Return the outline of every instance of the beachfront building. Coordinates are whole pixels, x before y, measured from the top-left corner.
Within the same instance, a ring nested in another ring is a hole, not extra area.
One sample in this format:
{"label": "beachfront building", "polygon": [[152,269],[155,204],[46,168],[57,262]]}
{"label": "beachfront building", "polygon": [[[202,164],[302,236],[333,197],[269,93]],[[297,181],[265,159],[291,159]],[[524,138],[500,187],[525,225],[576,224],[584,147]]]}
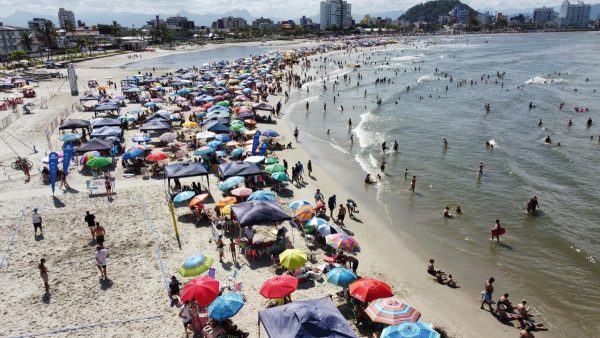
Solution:
{"label": "beachfront building", "polygon": [[591,9],[591,5],[580,2],[576,4],[572,4],[567,0],[562,3],[559,15],[558,21],[560,26],[565,27],[584,28],[588,27],[589,23]]}
{"label": "beachfront building", "polygon": [[263,30],[267,30],[276,28],[274,22],[270,19],[261,17],[256,19],[252,22],[252,27],[256,29]]}
{"label": "beachfront building", "polygon": [[495,16],[493,15],[488,11],[484,12],[478,12],[477,15],[477,21],[481,24],[485,25],[486,24],[490,24],[494,22],[495,18]]}
{"label": "beachfront building", "polygon": [[245,19],[240,17],[236,17],[228,16],[229,17],[224,17],[217,20],[212,23],[212,29],[222,31],[228,32],[230,31],[247,27],[247,23]]}
{"label": "beachfront building", "polygon": [[32,20],[28,21],[28,28],[34,30],[40,31],[44,30],[47,20],[43,18],[33,18]]}
{"label": "beachfront building", "polygon": [[66,28],[66,22],[70,22],[74,28],[76,24],[76,22],[74,12],[67,10],[63,8],[59,8],[58,14],[59,24],[62,29]]}
{"label": "beachfront building", "polygon": [[548,23],[553,22],[558,18],[558,14],[553,8],[549,8],[544,6],[545,7],[538,8],[534,8],[533,13],[533,22],[537,24],[544,24]]}
{"label": "beachfront building", "polygon": [[187,19],[187,17],[177,15],[172,17],[167,18],[166,23],[168,28],[174,30],[193,30],[195,27],[194,21],[191,21]]}
{"label": "beachfront building", "polygon": [[361,21],[360,22],[361,24],[365,26],[376,27],[380,27],[392,24],[392,19],[390,18],[374,17],[369,16],[371,15],[365,15]]}
{"label": "beachfront building", "polygon": [[[22,51],[26,51],[26,47],[22,44],[21,33],[25,32],[33,35],[33,32],[28,28],[12,26],[6,26],[0,23],[0,61],[6,61],[11,52],[20,50]],[[38,49],[37,45],[37,41],[34,36],[33,43],[31,52],[36,52]]]}
{"label": "beachfront building", "polygon": [[461,4],[459,4],[449,12],[449,16],[451,17],[452,23],[463,24],[467,24],[469,20],[469,9]]}
{"label": "beachfront building", "polygon": [[320,3],[320,30],[337,29],[349,29],[352,25],[351,5],[347,1],[339,0],[325,0]]}

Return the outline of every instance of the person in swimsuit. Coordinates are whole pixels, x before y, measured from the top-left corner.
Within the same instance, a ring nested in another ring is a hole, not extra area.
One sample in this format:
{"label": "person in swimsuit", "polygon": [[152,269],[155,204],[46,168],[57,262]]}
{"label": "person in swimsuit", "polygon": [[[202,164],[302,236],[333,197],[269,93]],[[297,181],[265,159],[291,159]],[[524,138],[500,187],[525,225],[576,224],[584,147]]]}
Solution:
{"label": "person in swimsuit", "polygon": [[49,293],[48,270],[45,265],[46,261],[44,258],[42,258],[39,263],[38,268],[40,271],[40,275],[44,283],[45,291],[47,293]]}
{"label": "person in swimsuit", "polygon": [[344,225],[344,221],[346,213],[346,209],[343,204],[340,204],[339,207],[337,219],[338,223],[339,221],[341,225]]}
{"label": "person in swimsuit", "polygon": [[412,178],[410,186],[409,191],[414,193],[415,192],[416,180],[416,176],[413,175],[413,178]]}
{"label": "person in swimsuit", "polygon": [[222,235],[219,235],[219,236],[216,242],[217,250],[219,253],[219,261],[222,262],[223,262],[224,252],[224,243],[222,239]]}
{"label": "person in swimsuit", "polygon": [[112,185],[109,177],[108,176],[105,180],[105,185],[106,195],[109,200],[110,200],[112,193]]}
{"label": "person in swimsuit", "polygon": [[103,247],[103,244],[105,240],[105,229],[101,226],[100,226],[99,222],[96,222],[96,226],[94,230],[94,234],[96,239],[96,243],[100,246]]}
{"label": "person in swimsuit", "polygon": [[452,218],[453,216],[449,211],[449,207],[445,207],[445,208],[443,212],[443,217],[448,218]]}
{"label": "person in swimsuit", "polygon": [[237,263],[236,244],[233,239],[234,238],[231,238],[229,246],[232,257],[233,262],[237,264]]}
{"label": "person in swimsuit", "polygon": [[91,233],[92,238],[92,242],[95,238],[94,230],[95,224],[95,215],[89,213],[91,212],[87,211],[86,212],[86,216],[84,217],[84,221],[86,222],[89,229]]}
{"label": "person in swimsuit", "polygon": [[485,281],[484,291],[482,291],[482,300],[481,307],[479,308],[483,309],[485,304],[489,305],[490,312],[493,312],[492,304],[494,304],[494,302],[492,299],[493,293],[494,291],[493,284],[495,280],[492,276],[489,279]]}

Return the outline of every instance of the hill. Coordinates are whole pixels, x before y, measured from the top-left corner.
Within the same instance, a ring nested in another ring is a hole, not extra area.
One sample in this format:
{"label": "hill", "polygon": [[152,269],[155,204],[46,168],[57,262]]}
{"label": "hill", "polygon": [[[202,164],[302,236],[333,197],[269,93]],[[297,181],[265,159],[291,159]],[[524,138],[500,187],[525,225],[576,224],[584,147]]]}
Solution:
{"label": "hill", "polygon": [[430,1],[416,5],[407,10],[400,18],[402,20],[406,20],[411,22],[415,22],[421,20],[429,22],[437,22],[440,15],[446,15],[456,6],[460,4],[468,8],[473,15],[476,12],[471,7],[457,0],[436,0],[434,1]]}

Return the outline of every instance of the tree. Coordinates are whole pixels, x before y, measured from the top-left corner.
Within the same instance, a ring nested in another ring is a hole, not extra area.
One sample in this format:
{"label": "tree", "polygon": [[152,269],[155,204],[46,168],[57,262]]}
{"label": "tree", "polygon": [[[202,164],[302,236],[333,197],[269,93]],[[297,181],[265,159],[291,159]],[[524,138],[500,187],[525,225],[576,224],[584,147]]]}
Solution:
{"label": "tree", "polygon": [[99,34],[104,35],[112,35],[112,26],[110,25],[102,24],[98,24],[97,27]]}
{"label": "tree", "polygon": [[508,21],[506,17],[504,16],[500,16],[496,21],[495,25],[496,25],[497,28],[504,28],[508,26]]}
{"label": "tree", "polygon": [[122,28],[122,26],[116,21],[112,21],[111,30],[111,34],[113,37],[117,37],[121,36]]}
{"label": "tree", "polygon": [[29,55],[32,51],[35,38],[34,37],[32,33],[28,31],[21,31],[20,36],[21,43],[27,54],[29,58]]}
{"label": "tree", "polygon": [[22,50],[14,50],[16,51],[11,51],[9,54],[9,59],[13,61],[19,61],[24,59],[28,57],[27,52],[26,52]]}
{"label": "tree", "polygon": [[64,35],[75,32],[76,28],[74,23],[69,20],[65,20],[64,23],[64,29],[66,34]]}
{"label": "tree", "polygon": [[[54,49],[56,45],[56,40],[55,40],[58,36],[57,32],[52,21],[46,20],[45,24],[39,32],[42,39],[45,47],[47,48],[49,53],[50,53],[50,50]],[[40,48],[40,57],[42,52]],[[48,54],[48,59],[49,57],[50,54]]]}

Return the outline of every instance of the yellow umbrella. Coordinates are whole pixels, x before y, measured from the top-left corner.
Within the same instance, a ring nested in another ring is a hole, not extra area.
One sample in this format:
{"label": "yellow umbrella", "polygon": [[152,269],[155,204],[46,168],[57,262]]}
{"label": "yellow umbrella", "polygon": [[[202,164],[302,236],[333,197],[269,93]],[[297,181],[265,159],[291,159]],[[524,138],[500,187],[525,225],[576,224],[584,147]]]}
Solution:
{"label": "yellow umbrella", "polygon": [[187,128],[196,128],[198,126],[196,122],[190,121],[186,121],[188,122],[183,123],[183,126]]}
{"label": "yellow umbrella", "polygon": [[225,206],[220,209],[220,213],[223,215],[229,215],[231,212],[231,204],[229,204]]}
{"label": "yellow umbrella", "polygon": [[300,250],[296,249],[287,249],[279,255],[280,263],[281,265],[290,270],[299,268],[303,266],[306,262],[308,258],[306,253]]}

